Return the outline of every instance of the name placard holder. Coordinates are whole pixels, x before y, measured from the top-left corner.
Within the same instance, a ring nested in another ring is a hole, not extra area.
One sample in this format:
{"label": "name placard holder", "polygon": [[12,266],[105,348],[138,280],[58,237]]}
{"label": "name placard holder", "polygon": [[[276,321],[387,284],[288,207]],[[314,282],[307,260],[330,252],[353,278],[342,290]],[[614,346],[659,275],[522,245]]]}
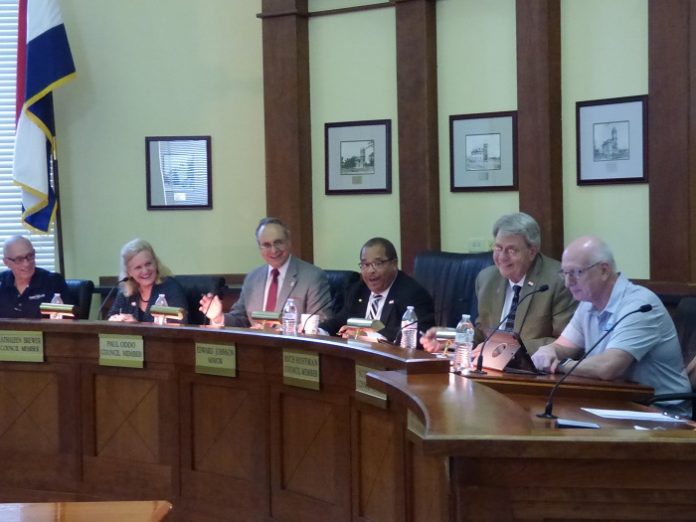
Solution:
{"label": "name placard holder", "polygon": [[320,366],[319,355],[305,352],[283,349],[283,383],[287,385],[320,391]]}
{"label": "name placard holder", "polygon": [[387,395],[369,386],[366,381],[366,376],[369,371],[379,371],[379,369],[357,364],[355,364],[355,382],[356,398],[381,408],[386,408],[388,403],[388,399]]}
{"label": "name placard holder", "polygon": [[0,333],[0,361],[7,362],[21,362],[40,363],[44,362],[43,332],[39,331],[21,331],[5,330]]}
{"label": "name placard holder", "polygon": [[196,352],[195,359],[195,373],[202,374],[236,378],[236,346],[233,344],[224,345],[203,343],[196,342],[195,345]]}
{"label": "name placard holder", "polygon": [[143,338],[139,336],[108,334],[99,334],[99,365],[104,366],[108,366],[132,368],[144,368],[144,349]]}

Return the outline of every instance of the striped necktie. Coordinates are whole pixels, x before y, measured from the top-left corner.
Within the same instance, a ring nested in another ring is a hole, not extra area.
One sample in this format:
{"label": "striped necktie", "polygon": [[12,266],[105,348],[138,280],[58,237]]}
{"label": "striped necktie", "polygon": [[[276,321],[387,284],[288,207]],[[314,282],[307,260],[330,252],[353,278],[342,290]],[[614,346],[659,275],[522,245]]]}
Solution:
{"label": "striped necktie", "polygon": [[377,319],[378,317],[379,304],[382,297],[381,294],[373,294],[372,301],[368,310],[367,317],[365,318],[372,319]]}
{"label": "striped necktie", "polygon": [[519,302],[519,298],[521,286],[517,285],[513,285],[513,291],[514,293],[508,317],[506,321],[504,329],[507,331],[512,332],[514,329],[514,325],[517,307]]}

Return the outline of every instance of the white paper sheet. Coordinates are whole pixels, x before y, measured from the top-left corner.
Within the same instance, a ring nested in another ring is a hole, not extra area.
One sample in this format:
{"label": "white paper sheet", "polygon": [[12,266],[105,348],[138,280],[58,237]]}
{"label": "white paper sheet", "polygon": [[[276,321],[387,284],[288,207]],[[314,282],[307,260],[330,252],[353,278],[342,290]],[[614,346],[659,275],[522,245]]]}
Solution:
{"label": "white paper sheet", "polygon": [[582,410],[606,419],[618,419],[631,420],[650,421],[666,423],[685,423],[688,421],[680,417],[664,412],[647,412],[627,410],[616,410],[589,408],[581,408]]}

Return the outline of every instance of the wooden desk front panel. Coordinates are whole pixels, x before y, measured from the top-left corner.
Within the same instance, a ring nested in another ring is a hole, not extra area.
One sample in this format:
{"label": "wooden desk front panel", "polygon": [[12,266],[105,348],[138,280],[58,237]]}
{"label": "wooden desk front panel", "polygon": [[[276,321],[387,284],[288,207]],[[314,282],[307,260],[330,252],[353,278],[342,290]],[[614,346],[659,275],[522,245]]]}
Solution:
{"label": "wooden desk front panel", "polygon": [[[367,350],[362,353],[273,336],[189,328],[178,329],[93,323],[54,323],[29,321],[20,328],[44,330],[45,364],[0,363],[0,456],[4,465],[0,478],[0,500],[15,501],[120,499],[127,500],[166,498],[176,506],[169,519],[190,521],[255,520],[309,521],[404,520],[404,433],[390,411],[355,400],[355,360],[374,365],[381,355]],[[98,364],[98,334],[103,331],[144,336],[145,368],[139,369],[105,367]],[[318,392],[282,384],[282,349],[286,347],[320,353],[321,388]],[[237,378],[225,378],[194,373],[194,345],[196,341],[237,345]],[[379,367],[399,365],[399,360],[386,358]]]}

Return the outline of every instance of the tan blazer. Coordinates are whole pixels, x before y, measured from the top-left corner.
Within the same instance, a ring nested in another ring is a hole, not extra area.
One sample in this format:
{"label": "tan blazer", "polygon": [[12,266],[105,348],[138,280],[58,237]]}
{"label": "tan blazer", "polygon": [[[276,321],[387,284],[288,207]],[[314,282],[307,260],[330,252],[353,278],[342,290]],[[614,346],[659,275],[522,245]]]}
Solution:
{"label": "tan blazer", "polygon": [[[520,303],[515,319],[514,331],[519,334],[531,354],[541,346],[552,342],[560,335],[572,316],[578,305],[559,277],[560,263],[554,259],[538,254],[526,277],[524,286],[520,293],[520,299],[544,284],[549,284],[549,290],[532,296]],[[476,281],[476,292],[478,303],[478,317],[476,321],[476,342],[482,342],[487,334],[500,322],[508,281],[501,276],[496,266],[490,266],[480,272]]]}

